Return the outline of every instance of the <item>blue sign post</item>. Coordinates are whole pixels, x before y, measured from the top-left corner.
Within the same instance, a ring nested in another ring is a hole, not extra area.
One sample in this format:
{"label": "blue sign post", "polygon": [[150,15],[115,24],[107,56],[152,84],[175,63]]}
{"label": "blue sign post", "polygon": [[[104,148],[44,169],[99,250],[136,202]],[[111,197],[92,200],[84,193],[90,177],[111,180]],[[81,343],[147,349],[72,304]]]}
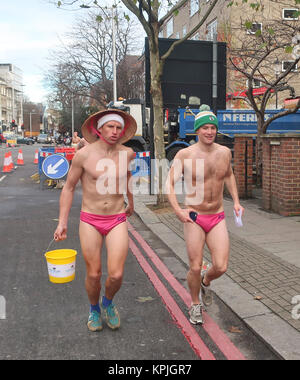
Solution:
{"label": "blue sign post", "polygon": [[60,179],[66,176],[68,172],[69,168],[69,164],[67,159],[63,156],[59,154],[55,154],[48,156],[43,162],[42,166],[42,170],[46,177],[50,178],[51,179]]}

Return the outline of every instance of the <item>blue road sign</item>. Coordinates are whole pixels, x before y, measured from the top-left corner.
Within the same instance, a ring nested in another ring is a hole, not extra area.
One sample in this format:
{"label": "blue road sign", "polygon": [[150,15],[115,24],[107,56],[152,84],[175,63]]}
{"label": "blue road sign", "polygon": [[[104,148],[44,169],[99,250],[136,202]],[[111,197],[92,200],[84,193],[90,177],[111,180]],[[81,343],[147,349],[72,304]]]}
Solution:
{"label": "blue road sign", "polygon": [[132,172],[132,176],[139,177],[149,176],[150,174],[151,163],[150,156],[150,152],[136,152],[136,157],[133,164]]}
{"label": "blue road sign", "polygon": [[49,178],[54,179],[60,179],[67,175],[69,169],[69,165],[68,160],[63,156],[58,154],[54,154],[49,156],[43,161],[42,168],[43,173]]}

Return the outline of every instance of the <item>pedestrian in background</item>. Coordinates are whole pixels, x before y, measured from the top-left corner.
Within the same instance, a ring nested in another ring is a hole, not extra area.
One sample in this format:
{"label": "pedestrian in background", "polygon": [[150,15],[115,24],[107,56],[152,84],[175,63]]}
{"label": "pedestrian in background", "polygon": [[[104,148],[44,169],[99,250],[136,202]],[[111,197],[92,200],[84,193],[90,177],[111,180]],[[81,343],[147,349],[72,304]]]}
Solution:
{"label": "pedestrian in background", "polygon": [[79,132],[75,131],[72,138],[72,147],[76,148],[78,144],[79,142],[80,144],[80,136],[79,138],[78,133]]}

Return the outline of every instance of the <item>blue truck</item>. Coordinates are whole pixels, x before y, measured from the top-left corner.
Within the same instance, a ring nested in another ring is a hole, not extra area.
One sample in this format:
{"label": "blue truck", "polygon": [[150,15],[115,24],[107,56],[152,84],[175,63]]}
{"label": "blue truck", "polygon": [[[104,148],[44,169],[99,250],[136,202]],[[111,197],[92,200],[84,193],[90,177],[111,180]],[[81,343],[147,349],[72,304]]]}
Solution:
{"label": "blue truck", "polygon": [[[166,141],[166,155],[169,160],[172,160],[180,149],[187,147],[196,142],[196,135],[194,132],[194,121],[195,115],[200,111],[197,109],[190,109],[178,108],[177,113],[169,116],[167,126],[165,131]],[[225,145],[231,145],[235,134],[252,134],[254,138],[257,132],[257,119],[254,110],[240,110],[221,110],[217,112],[219,127],[218,131],[219,133],[218,141],[222,140]],[[300,133],[300,109],[294,114],[290,114],[275,120],[268,127],[267,133]],[[265,120],[283,110],[267,110],[265,113]]]}

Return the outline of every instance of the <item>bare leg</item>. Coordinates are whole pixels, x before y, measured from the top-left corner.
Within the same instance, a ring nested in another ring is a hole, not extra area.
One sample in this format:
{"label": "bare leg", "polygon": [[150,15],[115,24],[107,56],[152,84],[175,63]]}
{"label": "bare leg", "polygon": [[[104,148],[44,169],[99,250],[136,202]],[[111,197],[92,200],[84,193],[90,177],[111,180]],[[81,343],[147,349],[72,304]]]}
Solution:
{"label": "bare leg", "polygon": [[210,285],[210,282],[222,276],[227,270],[229,258],[230,244],[229,239],[228,232],[225,219],[219,223],[207,234],[206,238],[206,242],[211,254],[212,260],[212,265],[206,274],[204,280],[203,280],[205,285]]}
{"label": "bare leg", "polygon": [[105,298],[112,300],[115,295],[119,290],[122,284],[125,263],[128,253],[129,245],[128,230],[128,226],[126,222],[118,225],[110,231],[106,238],[107,256],[108,277],[106,281],[105,288]]}
{"label": "bare leg", "polygon": [[199,226],[194,223],[184,223],[184,233],[187,249],[189,260],[189,264],[190,268],[187,277],[188,284],[193,304],[200,304],[200,300],[199,296],[201,284],[201,272],[203,256],[203,250],[205,242],[205,234],[203,230]]}
{"label": "bare leg", "polygon": [[101,251],[103,242],[103,238],[99,232],[92,226],[84,222],[80,221],[79,232],[80,239],[83,256],[86,264],[86,277],[85,284],[90,304],[94,305],[98,304],[100,296],[101,286],[101,277],[102,273],[101,268]]}

